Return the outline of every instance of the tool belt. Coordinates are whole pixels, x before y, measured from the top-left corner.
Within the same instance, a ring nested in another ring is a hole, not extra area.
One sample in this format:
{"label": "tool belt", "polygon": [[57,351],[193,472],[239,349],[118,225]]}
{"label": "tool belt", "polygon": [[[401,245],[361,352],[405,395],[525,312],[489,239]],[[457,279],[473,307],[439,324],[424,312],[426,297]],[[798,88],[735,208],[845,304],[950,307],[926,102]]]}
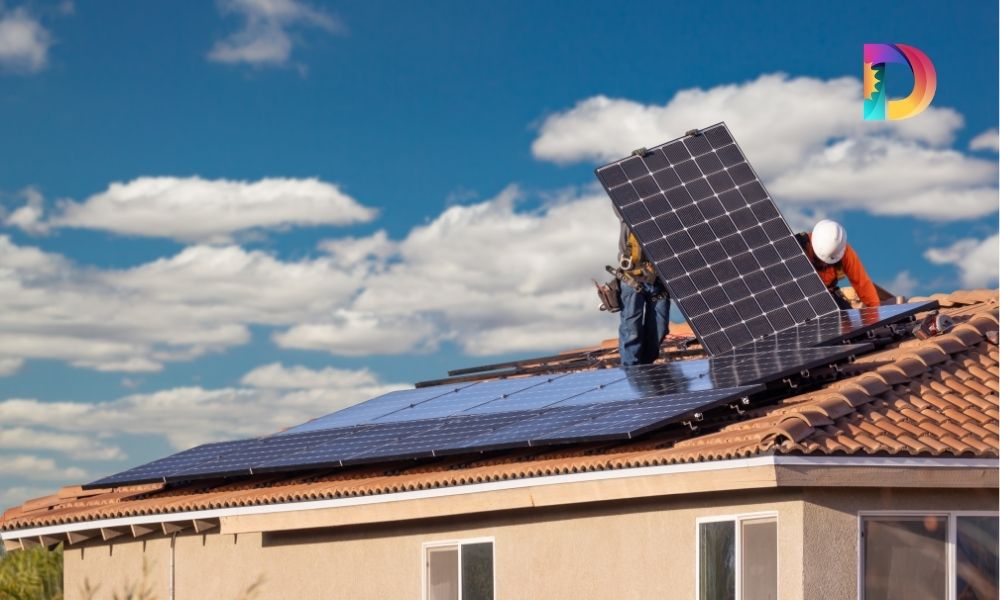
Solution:
{"label": "tool belt", "polygon": [[635,278],[632,272],[621,267],[616,268],[609,265],[605,269],[615,278],[602,285],[594,281],[598,296],[601,300],[600,310],[614,313],[622,310],[621,299],[621,287],[623,283],[630,286],[638,293],[645,294],[650,301],[655,302],[669,297],[669,293],[665,290],[652,294],[647,293],[643,283]]}
{"label": "tool belt", "polygon": [[611,313],[620,312],[622,308],[620,283],[617,278],[609,281],[603,284],[598,284],[595,280],[594,282],[598,296],[601,301],[599,309]]}

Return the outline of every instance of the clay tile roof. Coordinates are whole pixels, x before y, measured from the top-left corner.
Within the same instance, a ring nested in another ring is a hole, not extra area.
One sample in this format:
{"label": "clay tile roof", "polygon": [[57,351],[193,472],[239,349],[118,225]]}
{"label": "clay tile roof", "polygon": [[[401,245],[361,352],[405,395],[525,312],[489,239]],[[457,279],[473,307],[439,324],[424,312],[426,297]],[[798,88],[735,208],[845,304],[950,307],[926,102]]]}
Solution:
{"label": "clay tile roof", "polygon": [[536,448],[407,464],[376,465],[349,469],[185,484],[165,488],[162,484],[86,491],[74,486],[7,510],[0,519],[2,530],[138,515],[372,495],[550,475],[748,457],[763,454],[940,456],[994,458],[998,456],[998,379],[1000,354],[986,334],[998,330],[998,291],[977,290],[933,296],[958,324],[951,333],[926,340],[911,339],[864,356],[844,370],[843,377],[820,388],[764,406],[752,407],[741,417],[703,423],[696,433],[675,428],[626,442],[575,444],[552,449]]}

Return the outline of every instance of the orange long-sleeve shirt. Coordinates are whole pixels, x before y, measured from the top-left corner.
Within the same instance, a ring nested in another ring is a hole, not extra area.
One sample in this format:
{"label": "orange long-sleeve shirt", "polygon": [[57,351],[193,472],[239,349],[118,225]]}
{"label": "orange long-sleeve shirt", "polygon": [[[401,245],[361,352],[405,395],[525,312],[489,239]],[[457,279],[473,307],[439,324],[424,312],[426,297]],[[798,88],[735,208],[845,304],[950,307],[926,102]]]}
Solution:
{"label": "orange long-sleeve shirt", "polygon": [[856,293],[866,307],[880,306],[879,297],[874,284],[866,272],[862,263],[849,243],[838,267],[833,265],[827,265],[816,259],[811,243],[811,234],[809,234],[810,242],[806,250],[808,258],[812,261],[823,283],[829,288],[834,287],[839,280],[845,277],[849,280]]}

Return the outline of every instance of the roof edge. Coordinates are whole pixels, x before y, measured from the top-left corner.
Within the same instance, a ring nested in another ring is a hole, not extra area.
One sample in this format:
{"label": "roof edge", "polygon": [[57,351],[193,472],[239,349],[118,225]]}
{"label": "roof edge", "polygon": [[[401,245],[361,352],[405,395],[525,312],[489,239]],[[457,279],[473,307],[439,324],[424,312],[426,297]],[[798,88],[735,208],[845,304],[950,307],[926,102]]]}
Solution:
{"label": "roof edge", "polygon": [[[652,466],[545,476],[394,493],[308,501],[291,502],[131,516],[12,530],[0,532],[0,539],[6,542],[29,538],[74,543],[72,534],[95,530],[128,528],[178,522],[209,521],[234,517],[247,517],[402,502],[438,498],[444,498],[499,491],[605,481],[634,479],[643,477],[724,471],[757,467],[782,467],[896,469],[900,468],[942,470],[981,469],[998,470],[1000,458],[885,457],[764,455],[748,458]],[[922,482],[925,487],[934,487],[934,483]],[[776,487],[772,483],[758,487]]]}

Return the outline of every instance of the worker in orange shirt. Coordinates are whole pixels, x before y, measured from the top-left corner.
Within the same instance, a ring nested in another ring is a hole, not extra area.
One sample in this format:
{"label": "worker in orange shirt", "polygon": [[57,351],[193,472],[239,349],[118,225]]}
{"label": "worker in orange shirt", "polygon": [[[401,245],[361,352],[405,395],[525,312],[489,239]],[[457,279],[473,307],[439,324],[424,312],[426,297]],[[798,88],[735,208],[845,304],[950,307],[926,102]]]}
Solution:
{"label": "worker in orange shirt", "polygon": [[831,293],[841,309],[852,308],[837,286],[837,282],[846,276],[866,308],[879,306],[880,300],[874,284],[867,274],[859,258],[847,241],[846,231],[842,225],[834,221],[825,219],[818,222],[810,233],[800,233],[796,236],[823,282]]}

